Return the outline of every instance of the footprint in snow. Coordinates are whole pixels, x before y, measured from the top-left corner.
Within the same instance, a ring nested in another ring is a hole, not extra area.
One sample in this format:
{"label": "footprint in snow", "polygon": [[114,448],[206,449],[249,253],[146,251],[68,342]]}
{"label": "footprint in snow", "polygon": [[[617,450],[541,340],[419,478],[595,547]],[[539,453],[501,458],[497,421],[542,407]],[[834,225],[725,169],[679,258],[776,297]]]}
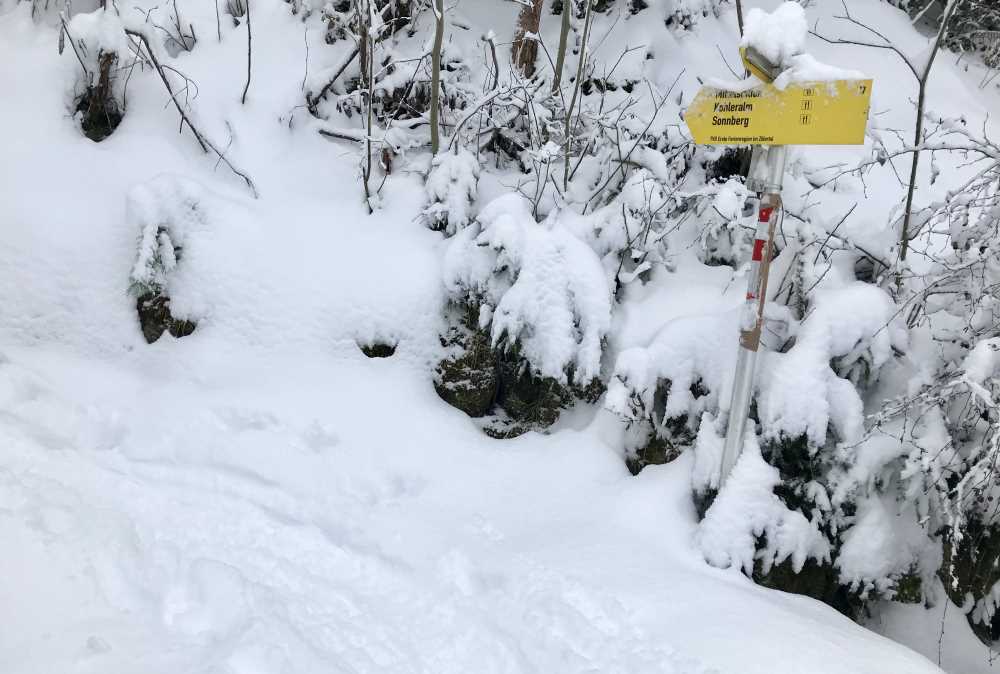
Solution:
{"label": "footprint in snow", "polygon": [[110,652],[112,648],[109,643],[98,635],[92,635],[88,637],[85,646],[86,654],[92,656],[101,655]]}
{"label": "footprint in snow", "polygon": [[247,408],[221,408],[213,411],[225,429],[235,432],[256,431],[265,431],[281,427],[281,421],[274,415],[266,411]]}
{"label": "footprint in snow", "polygon": [[206,641],[221,641],[243,630],[250,621],[250,614],[245,577],[237,568],[215,560],[201,558],[192,562],[185,576],[168,590],[163,601],[163,620],[168,627],[191,637]]}
{"label": "footprint in snow", "polygon": [[306,447],[317,453],[322,453],[337,446],[340,442],[340,438],[332,428],[318,421],[314,421],[305,430],[301,432],[301,437]]}

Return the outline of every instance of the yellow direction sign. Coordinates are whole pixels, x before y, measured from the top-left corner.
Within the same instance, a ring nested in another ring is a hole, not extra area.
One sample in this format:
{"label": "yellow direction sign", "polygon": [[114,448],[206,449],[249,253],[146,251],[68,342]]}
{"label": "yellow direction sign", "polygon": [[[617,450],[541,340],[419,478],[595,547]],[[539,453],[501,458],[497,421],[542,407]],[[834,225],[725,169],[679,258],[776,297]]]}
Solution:
{"label": "yellow direction sign", "polygon": [[685,113],[684,118],[696,144],[733,145],[847,145],[863,144],[872,88],[872,79],[791,84],[782,91],[767,83],[742,92],[703,86]]}

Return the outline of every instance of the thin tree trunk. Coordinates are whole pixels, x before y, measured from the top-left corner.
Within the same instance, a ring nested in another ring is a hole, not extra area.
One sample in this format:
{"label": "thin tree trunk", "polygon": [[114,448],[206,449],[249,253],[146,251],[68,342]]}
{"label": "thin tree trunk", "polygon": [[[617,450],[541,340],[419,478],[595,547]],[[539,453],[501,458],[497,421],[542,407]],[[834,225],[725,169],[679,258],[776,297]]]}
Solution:
{"label": "thin tree trunk", "polygon": [[[515,38],[512,47],[512,56],[516,68],[529,77],[534,74],[537,51],[537,36],[539,29],[544,0],[530,0],[530,4],[522,5],[517,21]],[[564,2],[564,11],[569,2]]]}
{"label": "thin tree trunk", "polygon": [[435,33],[432,54],[432,70],[430,111],[431,143],[432,154],[437,154],[440,146],[439,114],[440,102],[440,76],[444,29],[444,0],[434,0],[435,26]]}
{"label": "thin tree trunk", "polygon": [[567,193],[570,170],[570,160],[572,148],[572,120],[574,111],[579,94],[588,54],[588,46],[594,0],[587,0],[588,4],[584,23],[584,27],[572,97],[566,112],[564,133],[565,151],[563,183],[563,193]]}
{"label": "thin tree trunk", "polygon": [[[923,140],[923,119],[926,96],[926,88],[933,65],[947,32],[948,23],[962,0],[950,0],[942,15],[940,25],[923,70],[918,79],[918,95],[914,141],[914,147],[918,149]],[[912,207],[920,153],[919,149],[912,153],[910,176],[906,199],[904,218],[900,236],[900,251],[899,260],[901,264],[905,262],[908,250],[912,217]],[[902,280],[901,270],[896,273],[896,284],[898,290],[901,286]]]}
{"label": "thin tree trunk", "polygon": [[358,48],[360,75],[362,79],[361,85],[367,86],[366,78],[369,71],[369,50],[368,50],[370,19],[368,12],[367,0],[355,0],[358,41]]}
{"label": "thin tree trunk", "polygon": [[[367,105],[366,115],[365,156],[362,168],[365,200],[369,215],[373,214],[372,198],[370,186],[372,171],[373,102],[374,78],[374,41],[371,37],[370,33],[372,22],[371,0],[359,0],[358,4],[359,32],[363,37],[361,42],[362,66],[361,76],[366,88],[365,96]],[[362,16],[361,10],[363,4],[365,10]]]}
{"label": "thin tree trunk", "polygon": [[552,85],[552,91],[554,94],[560,91],[562,75],[565,64],[566,54],[568,46],[568,40],[571,24],[571,14],[573,10],[575,0],[563,0],[563,8],[561,20],[560,37],[557,52],[557,57]]}
{"label": "thin tree trunk", "polygon": [[[920,151],[913,151],[911,159],[911,168],[905,206],[904,218],[900,238],[900,263],[905,262],[908,249],[909,233],[912,214],[912,207],[919,162]],[[923,115],[926,87],[926,79],[921,79],[918,88],[917,115],[914,137],[914,147],[918,147],[922,143],[923,129]],[[901,283],[901,279],[897,273],[897,286]]]}

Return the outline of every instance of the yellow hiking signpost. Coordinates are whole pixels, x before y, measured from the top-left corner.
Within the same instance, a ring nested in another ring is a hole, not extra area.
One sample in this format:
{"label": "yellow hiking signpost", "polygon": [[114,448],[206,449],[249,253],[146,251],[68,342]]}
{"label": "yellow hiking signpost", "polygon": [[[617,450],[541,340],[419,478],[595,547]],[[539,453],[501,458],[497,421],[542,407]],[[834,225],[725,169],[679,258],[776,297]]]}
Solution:
{"label": "yellow hiking signpost", "polygon": [[758,194],[759,208],[747,282],[748,287],[740,320],[739,348],[728,413],[726,434],[720,461],[720,489],[730,474],[741,451],[751,402],[756,358],[761,344],[770,265],[776,225],[781,209],[781,191],[788,145],[864,145],[873,81],[869,79],[849,79],[796,83],[779,90],[773,83],[782,73],[781,63],[773,63],[757,48],[747,47],[740,50],[745,67],[763,82],[745,89],[735,90],[703,86],[683,116],[695,143],[703,145],[754,145],[746,184],[747,189]]}
{"label": "yellow hiking signpost", "polygon": [[731,145],[863,145],[872,88],[872,79],[793,84],[782,90],[770,84],[762,84],[743,91],[735,91],[703,86],[683,116],[696,144]]}

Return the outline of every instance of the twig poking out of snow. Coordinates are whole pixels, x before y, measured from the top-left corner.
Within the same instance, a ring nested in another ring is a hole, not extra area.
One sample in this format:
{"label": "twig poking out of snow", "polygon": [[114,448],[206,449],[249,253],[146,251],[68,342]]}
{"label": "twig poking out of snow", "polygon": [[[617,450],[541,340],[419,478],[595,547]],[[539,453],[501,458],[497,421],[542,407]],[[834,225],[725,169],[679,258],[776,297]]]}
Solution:
{"label": "twig poking out of snow", "polygon": [[491,323],[492,344],[519,345],[522,353],[536,373],[565,383],[569,378],[578,383],[589,383],[599,372],[603,341],[610,327],[611,291],[599,257],[552,216],[542,223],[536,223],[531,213],[531,204],[518,194],[508,194],[497,198],[484,208],[475,222],[455,235],[446,253],[444,265],[444,278],[447,289],[454,299],[481,305],[486,325]]}
{"label": "twig poking out of snow", "polygon": [[203,151],[207,152],[212,151],[218,158],[219,162],[224,163],[232,172],[243,180],[255,198],[259,196],[258,190],[249,175],[237,168],[223,152],[204,134],[193,124],[191,112],[184,109],[174,91],[152,44],[143,30],[128,28],[126,34],[136,38],[142,43],[183,122],[191,130]]}

